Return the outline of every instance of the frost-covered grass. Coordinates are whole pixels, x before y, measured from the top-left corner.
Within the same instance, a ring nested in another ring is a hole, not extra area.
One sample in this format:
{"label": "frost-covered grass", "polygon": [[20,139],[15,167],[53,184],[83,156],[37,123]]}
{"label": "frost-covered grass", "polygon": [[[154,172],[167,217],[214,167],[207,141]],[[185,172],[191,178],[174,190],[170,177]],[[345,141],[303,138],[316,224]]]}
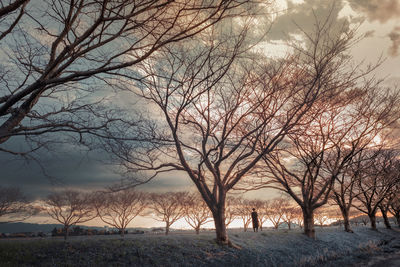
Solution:
{"label": "frost-covered grass", "polygon": [[317,239],[313,240],[306,237],[298,230],[268,230],[256,233],[231,230],[229,234],[232,241],[243,248],[239,249],[218,246],[214,241],[214,233],[208,231],[198,235],[190,233],[174,233],[169,236],[147,234],[141,235],[129,235],[123,240],[117,237],[98,236],[73,238],[67,243],[58,238],[47,238],[40,240],[0,240],[0,266],[165,266],[303,266],[318,265],[329,266],[346,265],[358,262],[370,256],[386,252],[391,249],[396,251],[396,246],[390,247],[390,244],[400,244],[400,231],[381,229],[377,232],[364,228],[355,229],[355,233],[348,233],[336,228],[317,228]]}

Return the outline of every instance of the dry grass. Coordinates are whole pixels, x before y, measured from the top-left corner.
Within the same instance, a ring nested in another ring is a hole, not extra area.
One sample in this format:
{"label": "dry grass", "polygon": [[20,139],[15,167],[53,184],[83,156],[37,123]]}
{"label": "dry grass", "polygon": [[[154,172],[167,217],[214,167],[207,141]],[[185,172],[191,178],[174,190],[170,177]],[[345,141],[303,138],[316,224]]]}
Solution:
{"label": "dry grass", "polygon": [[105,237],[97,236],[73,238],[67,243],[58,238],[47,238],[40,240],[0,240],[0,266],[145,266],[310,266],[347,264],[357,262],[366,257],[382,253],[383,247],[390,245],[391,241],[400,239],[400,233],[383,229],[378,232],[365,229],[356,229],[354,233],[347,233],[339,229],[331,228],[317,229],[317,240],[312,240],[303,235],[300,231],[272,230],[257,233],[249,232],[231,231],[230,236],[232,241],[241,247],[240,250],[216,245],[213,233],[191,234],[173,234],[169,236],[153,235],[149,234],[141,235],[129,235],[123,240],[117,237]]}

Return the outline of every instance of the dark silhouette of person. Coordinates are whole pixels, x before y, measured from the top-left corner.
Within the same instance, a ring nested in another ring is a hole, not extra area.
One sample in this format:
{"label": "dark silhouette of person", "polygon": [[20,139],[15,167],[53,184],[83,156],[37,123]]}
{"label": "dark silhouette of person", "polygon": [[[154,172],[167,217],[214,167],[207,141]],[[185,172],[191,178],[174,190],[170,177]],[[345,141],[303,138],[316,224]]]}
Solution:
{"label": "dark silhouette of person", "polygon": [[254,232],[258,232],[259,223],[258,219],[258,215],[256,211],[255,212],[255,208],[251,209],[253,210],[251,214],[252,219],[253,229]]}

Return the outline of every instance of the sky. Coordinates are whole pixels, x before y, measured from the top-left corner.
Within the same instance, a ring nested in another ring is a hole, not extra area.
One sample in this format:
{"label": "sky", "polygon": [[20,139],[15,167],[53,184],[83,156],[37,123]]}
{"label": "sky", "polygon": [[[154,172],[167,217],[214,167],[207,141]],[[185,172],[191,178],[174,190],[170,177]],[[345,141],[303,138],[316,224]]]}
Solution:
{"label": "sky", "polygon": [[[281,44],[289,38],[295,38],[299,35],[298,24],[305,30],[310,30],[313,26],[314,16],[325,16],[334,3],[333,15],[339,25],[346,24],[351,26],[360,25],[357,31],[359,35],[364,37],[351,51],[356,62],[374,63],[381,57],[385,59],[375,73],[377,77],[385,78],[384,84],[393,87],[400,83],[400,0],[337,0],[333,1],[321,0],[301,0],[291,1],[279,0],[278,5],[278,11],[275,16],[274,22],[263,46],[267,54],[273,57],[280,57],[289,51]],[[28,195],[33,198],[39,198],[59,188],[77,188],[85,190],[97,190],[116,182],[120,179],[120,175],[107,161],[107,156],[97,151],[88,152],[83,149],[65,144],[59,144],[54,151],[41,151],[36,156],[38,162],[15,158],[7,154],[0,154],[1,170],[0,175],[2,186],[18,186]],[[164,174],[138,189],[149,191],[187,191],[193,189],[192,183],[184,173],[175,172]],[[253,198],[267,199],[279,194],[266,190],[246,193],[246,197]],[[135,220],[131,226],[141,226],[146,225],[150,222],[156,226],[163,225],[148,218],[140,218]],[[52,221],[44,217],[33,218],[33,221],[51,223]],[[8,145],[18,147],[20,139],[14,138]]]}

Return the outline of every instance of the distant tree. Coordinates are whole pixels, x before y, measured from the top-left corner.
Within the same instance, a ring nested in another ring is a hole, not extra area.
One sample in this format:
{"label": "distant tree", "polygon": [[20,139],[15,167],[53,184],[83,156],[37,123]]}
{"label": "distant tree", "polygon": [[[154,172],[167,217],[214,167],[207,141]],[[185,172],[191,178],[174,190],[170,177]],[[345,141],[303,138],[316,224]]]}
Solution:
{"label": "distant tree", "polygon": [[70,230],[70,227],[79,223],[83,223],[91,220],[97,216],[97,215],[93,206],[92,200],[90,195],[82,192],[70,190],[62,191],[50,194],[45,200],[45,208],[48,214],[55,220],[62,224],[64,233],[64,238],[66,241]]}
{"label": "distant tree", "polygon": [[282,197],[278,197],[269,202],[269,206],[268,206],[266,211],[266,215],[273,225],[276,230],[282,222],[284,216],[285,210],[284,208],[288,206],[290,201],[286,198]]}
{"label": "distant tree", "polygon": [[93,196],[93,201],[98,217],[105,223],[119,230],[122,237],[124,237],[126,228],[131,221],[137,216],[143,212],[147,205],[147,201],[144,194],[132,188],[114,192],[112,191],[95,193]]}
{"label": "distant tree", "polygon": [[298,227],[302,229],[304,224],[303,212],[302,211],[301,207],[296,207],[294,210],[294,223],[297,224]]}
{"label": "distant tree", "polygon": [[168,235],[170,230],[171,225],[177,221],[185,216],[185,201],[187,200],[188,194],[187,192],[168,192],[164,193],[152,193],[148,195],[148,207],[153,215],[155,216],[155,219],[166,223],[165,231],[165,235]]}
{"label": "distant tree", "polygon": [[329,221],[330,217],[330,207],[326,206],[324,206],[317,209],[314,214],[314,219],[316,223],[317,224],[322,227],[323,226]]}
{"label": "distant tree", "polygon": [[185,213],[184,217],[186,221],[196,232],[196,234],[199,234],[201,226],[211,221],[211,217],[212,217],[211,213],[207,205],[204,201],[198,194],[194,193],[190,194],[189,194],[183,204],[184,205]]}
{"label": "distant tree", "polygon": [[[385,91],[370,87],[370,82],[362,88],[351,85],[333,98],[324,100],[314,104],[309,116],[303,117],[304,121],[299,126],[295,132],[287,135],[286,142],[274,153],[265,158],[265,162],[270,179],[265,184],[271,184],[273,188],[280,189],[292,197],[302,208],[304,217],[304,231],[307,236],[315,239],[314,220],[314,211],[326,204],[330,198],[335,184],[339,176],[344,172],[352,159],[365,149],[372,146],[373,139],[392,122],[391,116],[398,117],[396,105],[399,95],[392,95],[389,90]],[[346,205],[347,213],[349,208],[346,202],[339,205]]]}
{"label": "distant tree", "polygon": [[225,217],[225,227],[227,228],[237,217],[235,212],[235,208],[236,198],[231,196],[229,196],[226,198]]}
{"label": "distant tree", "polygon": [[235,216],[242,219],[244,232],[246,232],[248,228],[248,227],[252,220],[251,213],[253,207],[250,201],[241,197],[237,197],[236,199],[235,197],[234,208],[233,207]]}
{"label": "distant tree", "polygon": [[22,221],[26,219],[39,212],[39,208],[35,207],[31,204],[29,202],[23,193],[19,188],[15,187],[6,187],[0,186],[0,223],[6,223]]}
{"label": "distant tree", "polygon": [[264,200],[255,199],[250,201],[249,205],[250,203],[251,208],[255,208],[256,212],[257,212],[258,216],[260,231],[262,231],[263,227],[263,225],[268,218],[267,219],[266,213],[264,208],[267,204],[268,201]]}
{"label": "distant tree", "polygon": [[[327,211],[326,212],[329,222],[330,225],[335,224],[336,224],[341,227],[342,227],[343,223],[343,217],[341,212],[340,209],[338,209],[336,205],[332,205],[332,204],[327,207]],[[350,221],[351,215],[352,217],[354,213],[354,209],[349,215],[349,223]]]}
{"label": "distant tree", "polygon": [[289,230],[291,230],[292,224],[294,221],[297,215],[298,211],[298,207],[297,203],[294,203],[289,201],[287,205],[282,208],[283,212],[283,214],[282,221],[286,223],[288,227]]}
{"label": "distant tree", "polygon": [[339,208],[343,218],[344,228],[345,232],[352,232],[350,225],[350,218],[351,208],[353,205],[353,201],[355,198],[357,193],[355,189],[357,180],[361,179],[362,171],[362,165],[361,165],[364,160],[368,160],[369,154],[366,148],[360,151],[356,157],[352,159],[349,163],[344,169],[336,178],[335,184],[332,188],[332,200]]}
{"label": "distant tree", "polygon": [[358,210],[368,216],[372,229],[376,231],[376,213],[380,206],[391,193],[392,188],[397,184],[400,178],[400,162],[397,158],[399,154],[393,150],[382,150],[377,153],[373,151],[374,155],[366,164],[363,169],[364,171],[362,179],[358,180],[356,189],[358,193],[356,197],[357,201],[353,206]]}
{"label": "distant tree", "polygon": [[368,216],[362,216],[361,218],[361,222],[362,222],[364,226],[368,226],[367,225],[369,221]]}

